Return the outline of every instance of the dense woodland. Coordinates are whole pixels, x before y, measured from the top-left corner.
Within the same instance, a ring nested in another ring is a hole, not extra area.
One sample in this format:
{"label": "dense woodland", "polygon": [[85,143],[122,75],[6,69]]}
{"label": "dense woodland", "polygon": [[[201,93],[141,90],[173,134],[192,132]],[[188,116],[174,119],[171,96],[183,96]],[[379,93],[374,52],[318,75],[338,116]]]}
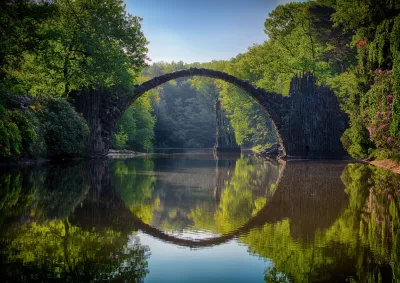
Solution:
{"label": "dense woodland", "polygon": [[[85,89],[133,89],[134,85],[161,74],[190,67],[201,67],[223,71],[250,82],[256,86],[288,96],[291,77],[302,72],[314,73],[320,83],[330,86],[340,99],[342,109],[349,115],[350,125],[341,139],[345,148],[354,158],[398,158],[400,143],[400,2],[392,0],[320,0],[276,6],[265,21],[264,27],[266,42],[251,46],[246,53],[240,54],[228,61],[186,64],[182,62],[147,64],[147,41],[141,29],[140,18],[127,14],[122,1],[115,0],[97,1],[79,0],[75,1],[59,0],[52,1],[4,0],[0,8],[0,158],[7,159],[49,157],[49,158],[83,156],[85,141],[89,133],[84,119],[73,109],[74,91]],[[276,141],[270,122],[261,108],[247,94],[224,82],[195,77],[168,83],[138,99],[123,115],[112,138],[114,148],[148,151],[155,147],[212,147],[216,133],[215,104],[219,101],[234,131],[236,142],[241,146],[265,146]]]}

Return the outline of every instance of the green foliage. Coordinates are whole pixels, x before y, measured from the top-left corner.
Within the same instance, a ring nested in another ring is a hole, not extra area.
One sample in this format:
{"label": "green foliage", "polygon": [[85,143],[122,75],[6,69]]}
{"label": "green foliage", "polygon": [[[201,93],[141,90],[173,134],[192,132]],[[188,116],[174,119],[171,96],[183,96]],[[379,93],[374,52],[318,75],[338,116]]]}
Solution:
{"label": "green foliage", "polygon": [[[206,230],[216,234],[224,234],[232,232],[245,224],[265,206],[266,200],[272,192],[267,192],[267,198],[263,189],[269,186],[276,181],[277,169],[261,160],[242,157],[236,161],[230,160],[224,167],[224,163],[219,164],[216,177],[227,176],[225,180],[221,179],[216,185],[215,194],[210,200],[210,195],[205,191],[200,192],[197,188],[192,189],[179,182],[175,182],[169,177],[165,181],[154,174],[156,163],[150,158],[140,158],[121,160],[117,159],[112,161],[110,165],[114,185],[118,194],[133,214],[147,224],[155,223],[154,215],[158,215],[156,222],[161,224],[162,228],[172,232],[182,228],[189,229]],[[213,197],[215,197],[221,200],[216,204]],[[191,178],[185,174],[184,179]],[[178,163],[172,163],[174,167]],[[205,181],[207,188],[209,183]],[[188,198],[195,203],[189,202]],[[165,174],[160,174],[161,178]],[[182,200],[186,204],[180,203]],[[171,198],[175,200],[173,203]],[[188,182],[193,183],[193,180]]]}
{"label": "green foliage", "polygon": [[150,92],[150,93],[140,97],[127,109],[118,122],[116,126],[117,130],[113,137],[113,145],[118,149],[127,149],[148,152],[153,148],[154,133],[154,129],[156,122],[152,102],[155,99],[154,92]]}
{"label": "green foliage", "polygon": [[0,130],[2,138],[0,141],[0,157],[4,159],[16,159],[20,157],[28,158],[49,157],[53,158],[62,156],[65,157],[82,156],[85,144],[89,131],[85,121],[75,111],[65,99],[47,97],[49,98],[38,99],[32,104],[27,107],[21,105],[21,109],[5,110],[0,104]]}
{"label": "green foliage", "polygon": [[[226,113],[231,125],[234,130],[236,141],[240,146],[246,146],[263,145],[276,142],[276,134],[271,122],[263,108],[259,105],[246,93],[231,84],[221,81],[215,81],[216,93],[215,98],[220,100],[221,106]],[[223,61],[216,61],[202,64],[201,67],[223,71],[245,80],[256,86],[265,88],[273,91],[274,86],[264,84],[270,80],[266,73],[268,67],[263,63],[270,58],[268,53],[260,46],[253,46],[247,53],[239,55],[234,59],[229,62]],[[282,87],[282,84],[278,84],[279,79],[276,79],[277,87]],[[200,83],[196,88],[202,87]],[[197,80],[192,80],[193,84]]]}
{"label": "green foliage", "polygon": [[[146,69],[142,75],[152,77],[193,66],[209,68],[227,72],[264,89],[285,95],[289,94],[290,80],[300,72],[312,72],[317,78],[319,83],[327,83],[334,88],[342,103],[342,107],[350,116],[351,126],[342,139],[352,156],[366,156],[376,150],[391,150],[393,156],[398,155],[400,139],[400,5],[397,1],[319,0],[278,5],[265,21],[264,26],[268,40],[261,44],[250,47],[248,51],[228,61],[214,61],[207,63],[186,64],[182,62],[158,63]],[[9,92],[44,96],[49,95],[66,96],[72,91],[88,87],[132,86],[137,76],[145,65],[147,42],[141,30],[140,18],[127,14],[122,0],[92,1],[85,0],[71,1],[66,0],[46,1],[6,0],[0,11],[0,25],[5,28],[0,32],[0,96],[9,96]],[[203,78],[190,78],[168,83],[158,89],[159,97],[154,91],[150,98],[141,98],[125,112],[112,139],[113,147],[149,151],[155,145],[163,147],[210,147],[214,143],[215,123],[212,113],[216,100],[220,100],[222,107],[227,114],[235,133],[236,141],[241,145],[249,146],[270,144],[277,141],[271,122],[260,107],[245,94],[227,83],[210,81]],[[31,111],[16,112],[12,110],[1,119],[0,132],[3,137],[0,149],[2,158],[17,158],[21,156],[40,156],[46,150],[42,138],[47,131],[42,132]],[[80,154],[81,150],[76,148],[49,155]],[[364,129],[368,129],[369,134],[366,138]],[[384,99],[390,95],[390,102]]]}
{"label": "green foliage", "polygon": [[124,132],[123,128],[119,127],[118,131],[113,135],[115,148],[120,149],[126,149],[127,147],[128,135]]}
{"label": "green foliage", "polygon": [[[313,1],[302,3],[291,3],[284,5],[277,6],[269,15],[264,24],[265,32],[269,36],[269,41],[264,44],[262,48],[267,48],[268,59],[263,59],[267,62],[268,69],[264,67],[264,73],[269,73],[268,79],[268,84],[284,83],[284,87],[279,89],[278,84],[278,93],[288,94],[290,80],[296,73],[303,72],[309,72],[314,74],[318,78],[320,82],[324,82],[334,74],[341,72],[345,67],[343,62],[351,57],[351,52],[345,47],[350,38],[338,30],[333,30],[332,24],[329,20],[334,10],[323,5],[318,4]],[[341,69],[337,70],[337,64],[341,65]],[[341,50],[341,52],[334,52],[333,50]],[[278,81],[274,82],[275,77]]]}
{"label": "green foliage", "polygon": [[13,122],[10,111],[6,110],[0,105],[0,158],[5,159],[14,159],[18,158],[21,154],[22,146],[22,140],[21,133],[17,125]]}
{"label": "green foliage", "polygon": [[228,114],[228,117],[235,133],[235,137],[238,145],[263,145],[276,142],[276,134],[271,122],[264,109],[253,100],[248,94],[229,84],[224,82],[218,83],[221,88],[220,97],[221,103]]}
{"label": "green foliage", "polygon": [[[20,157],[29,157],[38,158],[47,154],[51,157],[70,156],[82,156],[85,142],[88,132],[87,127],[84,122],[65,101],[50,98],[43,101],[36,101],[34,105],[23,105],[23,103],[8,103],[16,97],[28,96],[33,97],[58,96],[68,96],[72,91],[88,88],[132,87],[136,77],[145,65],[147,47],[148,43],[141,30],[140,18],[127,14],[123,0],[94,1],[84,0],[29,1],[25,0],[11,1],[2,1],[0,12],[0,92],[1,103],[7,110],[0,109],[0,158],[13,159]],[[141,132],[137,138],[143,141],[143,148],[149,148],[151,143],[148,132]]]}
{"label": "green foliage", "polygon": [[159,104],[155,106],[157,121],[155,125],[156,146],[161,147],[190,147],[194,148],[205,147],[212,147],[215,142],[216,125],[215,120],[214,106],[215,96],[215,88],[210,84],[202,84],[200,88],[196,88],[192,86],[193,80],[183,79],[179,79],[175,82],[166,84],[162,87],[162,93]]}
{"label": "green foliage", "polygon": [[[343,98],[344,109],[350,114],[351,124],[363,124],[363,128],[368,128],[370,133],[369,138],[372,144],[370,151],[376,146],[378,151],[392,151],[392,155],[397,155],[400,141],[398,139],[400,131],[399,124],[400,115],[399,98],[399,88],[400,75],[399,66],[400,42],[399,36],[400,28],[400,4],[395,1],[374,1],[370,2],[353,0],[348,1],[338,0],[334,6],[336,10],[332,17],[336,26],[342,26],[344,30],[353,33],[352,44],[357,50],[357,66],[353,68],[338,80],[346,83],[342,86],[336,85],[339,96]],[[382,156],[380,153],[374,156]]]}
{"label": "green foliage", "polygon": [[89,134],[89,130],[84,119],[76,112],[74,110],[66,100],[59,98],[48,97],[48,98],[43,99],[43,111],[41,119],[41,125],[44,139],[47,146],[47,152],[50,157],[60,157],[83,156],[86,140]]}
{"label": "green foliage", "polygon": [[290,282],[289,278],[284,274],[279,273],[275,267],[270,267],[272,268],[267,268],[264,273],[264,281],[270,283],[285,283]]}
{"label": "green foliage", "polygon": [[361,111],[360,106],[361,97],[362,97],[366,90],[365,85],[367,84],[368,78],[364,75],[357,69],[351,69],[337,76],[332,78],[328,81],[328,85],[334,90],[341,103],[341,108],[352,118],[359,117]]}
{"label": "green foliage", "polygon": [[11,113],[11,118],[16,124],[21,133],[22,139],[21,146],[22,144],[22,155],[26,157],[32,157],[36,158],[42,156],[46,153],[46,145],[43,137],[41,134],[40,122],[35,112],[30,109],[24,110],[13,110]]}
{"label": "green foliage", "polygon": [[[229,84],[203,77],[193,77],[188,79],[183,78],[168,83],[159,87],[159,102],[153,103],[157,120],[155,126],[155,143],[157,147],[211,147],[215,144],[216,122],[215,104],[218,98],[221,102],[222,109],[228,114],[229,125],[233,127],[237,141],[242,145],[250,146],[257,144],[266,144],[275,142],[275,135],[271,122],[263,109],[250,98],[248,94],[244,93],[237,88]],[[174,71],[191,67],[199,67],[219,70],[231,73],[241,78],[249,80],[256,76],[254,70],[258,65],[256,61],[260,58],[248,57],[250,59],[241,61],[236,64],[225,61],[214,61],[207,63],[184,64],[183,62],[157,63],[145,69],[143,75],[151,77]],[[126,127],[123,132],[127,133]]]}
{"label": "green foliage", "polygon": [[390,127],[390,132],[392,136],[398,138],[400,135],[400,74],[400,14],[394,20],[393,29],[391,33],[390,44],[390,49],[392,54],[393,60],[393,93],[392,114],[392,121]]}
{"label": "green foliage", "polygon": [[2,81],[6,75],[5,70],[3,67],[9,65],[15,68],[21,65],[23,51],[24,52],[29,51],[31,52],[36,51],[39,45],[41,37],[39,31],[41,24],[49,18],[54,11],[54,6],[48,1],[38,1],[20,0],[16,1],[8,0],[4,0],[1,2],[0,17],[0,26],[2,27],[0,33],[0,81]]}
{"label": "green foliage", "polygon": [[368,151],[372,143],[369,140],[369,135],[368,131],[360,120],[353,120],[350,126],[344,133],[341,139],[344,147],[349,153],[352,157],[357,158],[362,158],[368,156],[369,152]]}
{"label": "green foliage", "polygon": [[[221,106],[226,113],[230,124],[234,130],[236,142],[242,146],[264,145],[276,142],[276,134],[271,121],[268,117],[264,109],[251,98],[248,94],[231,84],[221,81],[214,81],[216,92],[215,98],[220,100]],[[274,52],[269,53],[261,46],[253,46],[247,53],[238,55],[237,57],[229,62],[225,61],[213,61],[209,63],[202,63],[201,67],[213,69],[225,72],[247,81],[256,86],[265,88],[271,91],[276,91],[275,86],[281,90],[284,84],[281,80],[276,77],[273,80],[277,85],[265,84],[270,81],[267,72],[271,66],[266,66],[270,57],[273,56]],[[191,80],[195,85],[197,80]],[[202,87],[202,83],[197,88]]]}
{"label": "green foliage", "polygon": [[22,62],[20,68],[11,65],[4,68],[10,79],[13,78],[12,88],[15,92],[23,90],[33,95],[68,95],[71,90],[78,90],[85,87],[106,87],[118,85],[131,86],[134,78],[141,70],[145,64],[147,42],[142,32],[140,23],[141,19],[126,13],[123,1],[118,0],[102,1],[95,1],[81,0],[77,1],[57,0],[50,3],[53,11],[35,31],[40,38],[37,50],[29,50],[22,52]]}

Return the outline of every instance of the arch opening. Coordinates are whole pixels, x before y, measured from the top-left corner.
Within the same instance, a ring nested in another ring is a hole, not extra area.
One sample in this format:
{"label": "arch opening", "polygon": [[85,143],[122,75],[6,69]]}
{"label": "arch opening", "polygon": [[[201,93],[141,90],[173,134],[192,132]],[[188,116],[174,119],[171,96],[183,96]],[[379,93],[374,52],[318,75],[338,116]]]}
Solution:
{"label": "arch opening", "polygon": [[252,98],[253,98],[255,102],[261,106],[265,112],[273,127],[273,131],[275,132],[280,147],[284,155],[286,154],[285,148],[283,144],[282,139],[279,133],[279,125],[275,123],[274,116],[276,120],[280,113],[280,109],[271,109],[274,107],[279,107],[280,104],[271,105],[266,101],[269,99],[276,100],[279,96],[282,100],[282,96],[278,94],[265,92],[263,89],[254,87],[250,83],[246,82],[224,72],[207,69],[197,68],[191,68],[189,69],[181,70],[156,77],[147,81],[140,85],[136,85],[133,93],[123,106],[120,112],[120,117],[124,112],[135,100],[148,91],[172,80],[175,80],[180,78],[196,76],[204,77],[221,80],[232,84],[242,90]]}

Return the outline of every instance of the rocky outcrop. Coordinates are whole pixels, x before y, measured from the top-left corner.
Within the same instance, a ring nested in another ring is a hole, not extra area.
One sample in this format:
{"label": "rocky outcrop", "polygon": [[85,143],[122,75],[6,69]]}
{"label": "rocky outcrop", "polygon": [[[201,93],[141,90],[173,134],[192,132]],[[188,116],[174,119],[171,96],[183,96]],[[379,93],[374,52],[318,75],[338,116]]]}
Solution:
{"label": "rocky outcrop", "polygon": [[226,113],[221,109],[219,100],[217,100],[215,105],[216,121],[216,141],[214,147],[214,154],[225,153],[240,153],[241,149],[238,145],[236,141],[235,134],[233,128],[230,123],[229,119],[226,117]]}
{"label": "rocky outcrop", "polygon": [[264,158],[279,159],[283,157],[284,157],[283,154],[282,149],[279,144],[275,144],[268,148],[263,148],[259,150],[256,154],[258,156]]}

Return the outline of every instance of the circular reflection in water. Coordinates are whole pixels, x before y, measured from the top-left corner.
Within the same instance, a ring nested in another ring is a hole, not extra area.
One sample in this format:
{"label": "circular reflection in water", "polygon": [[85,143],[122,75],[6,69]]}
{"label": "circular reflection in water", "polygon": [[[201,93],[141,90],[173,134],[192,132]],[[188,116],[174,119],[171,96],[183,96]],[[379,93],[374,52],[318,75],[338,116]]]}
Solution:
{"label": "circular reflection in water", "polygon": [[274,193],[279,176],[279,166],[263,160],[244,156],[227,155],[214,159],[213,155],[209,153],[185,155],[156,155],[151,158],[119,159],[111,161],[110,168],[113,184],[117,193],[130,211],[134,215],[144,223],[168,235],[183,239],[200,240],[215,238],[225,235],[231,235],[242,228],[259,213]]}

